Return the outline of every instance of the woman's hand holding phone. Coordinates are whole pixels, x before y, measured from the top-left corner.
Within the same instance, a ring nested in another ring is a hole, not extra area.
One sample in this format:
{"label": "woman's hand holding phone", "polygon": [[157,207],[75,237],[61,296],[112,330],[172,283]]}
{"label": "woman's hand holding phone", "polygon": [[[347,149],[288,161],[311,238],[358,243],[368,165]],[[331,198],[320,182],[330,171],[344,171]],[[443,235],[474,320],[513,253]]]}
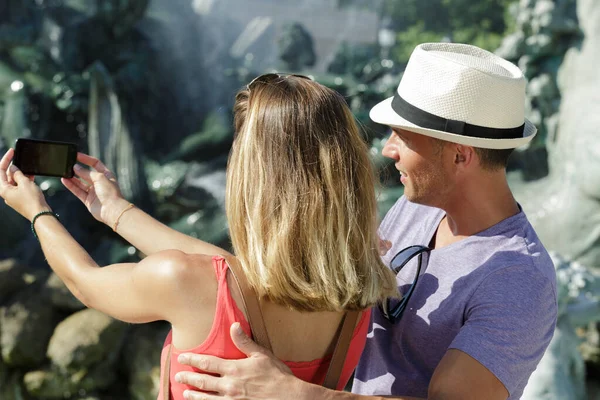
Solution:
{"label": "woman's hand holding phone", "polygon": [[76,161],[91,168],[89,169],[85,168],[78,164],[74,166],[75,177],[71,178],[62,178],[61,181],[69,191],[70,191],[84,204],[95,219],[108,225],[112,226],[121,211],[127,207],[129,203],[123,196],[121,192],[117,181],[114,175],[101,161],[94,157],[79,152]]}
{"label": "woman's hand holding phone", "polygon": [[32,177],[24,175],[15,165],[11,165],[14,155],[14,149],[10,148],[4,155],[0,161],[0,195],[8,205],[24,217],[30,221],[38,212],[51,210],[45,199],[43,192],[35,183]]}

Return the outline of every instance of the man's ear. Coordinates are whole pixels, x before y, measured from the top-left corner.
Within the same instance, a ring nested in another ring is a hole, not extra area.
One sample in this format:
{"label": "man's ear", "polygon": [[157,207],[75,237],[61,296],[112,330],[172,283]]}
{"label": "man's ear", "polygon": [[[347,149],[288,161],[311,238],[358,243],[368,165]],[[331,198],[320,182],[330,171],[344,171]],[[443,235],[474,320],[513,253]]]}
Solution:
{"label": "man's ear", "polygon": [[476,157],[474,148],[470,146],[466,146],[458,144],[454,145],[454,162],[455,166],[460,167],[467,167],[471,165],[474,161],[475,157]]}

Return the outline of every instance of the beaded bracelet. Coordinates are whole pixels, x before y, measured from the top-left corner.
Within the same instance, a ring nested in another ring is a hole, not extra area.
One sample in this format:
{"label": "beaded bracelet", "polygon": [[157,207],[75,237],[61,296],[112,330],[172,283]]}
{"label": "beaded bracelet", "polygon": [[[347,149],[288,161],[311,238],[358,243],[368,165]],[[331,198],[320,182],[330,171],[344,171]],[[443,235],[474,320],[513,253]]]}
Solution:
{"label": "beaded bracelet", "polygon": [[31,225],[31,229],[33,234],[35,238],[39,241],[39,239],[37,233],[36,233],[34,225],[37,218],[43,215],[52,215],[59,220],[59,215],[55,213],[52,211],[46,210],[48,211],[43,211],[35,215],[32,220]]}

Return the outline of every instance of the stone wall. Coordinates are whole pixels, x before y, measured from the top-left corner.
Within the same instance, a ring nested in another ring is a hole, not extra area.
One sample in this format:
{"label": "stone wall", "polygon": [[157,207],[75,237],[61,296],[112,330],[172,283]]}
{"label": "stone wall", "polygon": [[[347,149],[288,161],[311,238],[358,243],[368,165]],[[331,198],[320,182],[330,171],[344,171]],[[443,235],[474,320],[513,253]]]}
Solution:
{"label": "stone wall", "polygon": [[[513,182],[515,196],[524,209],[545,247],[573,266],[590,271],[588,275],[597,281],[600,274],[600,149],[597,130],[600,125],[600,54],[600,3],[595,0],[520,0],[518,14],[520,31],[508,38],[512,43],[505,43],[500,52],[521,65],[530,81],[528,91],[533,112],[530,116],[540,129],[548,155],[548,175],[542,179],[533,180],[524,184]],[[594,301],[583,307],[577,307],[584,317],[580,319],[575,311],[566,311],[559,318],[558,328],[546,356],[530,380],[529,392],[523,398],[539,400],[575,400],[594,398],[592,386],[600,382],[600,345],[598,323],[600,289],[596,286],[580,292],[576,302]],[[581,379],[587,379],[589,397],[585,395]],[[571,304],[559,295],[559,305]],[[588,284],[580,278],[574,285]],[[570,384],[574,390],[567,390]]]}
{"label": "stone wall", "polygon": [[66,287],[54,273],[19,265],[14,259],[0,261],[0,400],[56,399],[101,400],[156,400],[159,381],[160,350],[169,328],[167,323],[131,325],[117,321],[95,310],[87,309],[71,295]]}
{"label": "stone wall", "polygon": [[[545,246],[569,260],[578,262],[592,268],[600,269],[600,171],[600,145],[597,140],[597,131],[600,121],[599,104],[600,74],[598,49],[600,45],[600,3],[592,0],[565,0],[555,2],[561,4],[571,2],[576,4],[576,15],[581,33],[581,41],[574,40],[570,47],[562,48],[565,52],[557,69],[549,78],[559,90],[560,96],[555,96],[552,101],[558,103],[557,113],[546,118],[552,119],[554,128],[545,141],[548,152],[549,175],[544,179],[540,179],[518,188],[517,195]],[[534,4],[547,4],[548,0],[539,0]],[[527,54],[518,59],[520,65]],[[559,12],[556,18],[562,18]]]}
{"label": "stone wall", "polygon": [[496,53],[516,64],[521,68],[528,80],[527,91],[527,118],[537,126],[539,133],[527,149],[519,149],[515,158],[520,165],[524,179],[528,181],[535,180],[547,175],[548,170],[546,146],[555,140],[558,128],[559,110],[561,102],[561,90],[559,80],[559,69],[568,51],[581,45],[582,33],[578,20],[576,0],[521,0],[512,6],[510,12],[516,24],[516,30],[504,39]]}

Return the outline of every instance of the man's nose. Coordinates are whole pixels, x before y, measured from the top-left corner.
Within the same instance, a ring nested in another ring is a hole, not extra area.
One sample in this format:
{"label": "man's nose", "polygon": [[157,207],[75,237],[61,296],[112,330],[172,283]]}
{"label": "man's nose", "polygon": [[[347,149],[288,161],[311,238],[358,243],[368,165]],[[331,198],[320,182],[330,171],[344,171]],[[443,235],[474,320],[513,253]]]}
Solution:
{"label": "man's nose", "polygon": [[389,158],[393,159],[394,161],[398,161],[399,157],[398,146],[395,139],[395,133],[392,131],[385,144],[383,147],[382,151],[382,155]]}

